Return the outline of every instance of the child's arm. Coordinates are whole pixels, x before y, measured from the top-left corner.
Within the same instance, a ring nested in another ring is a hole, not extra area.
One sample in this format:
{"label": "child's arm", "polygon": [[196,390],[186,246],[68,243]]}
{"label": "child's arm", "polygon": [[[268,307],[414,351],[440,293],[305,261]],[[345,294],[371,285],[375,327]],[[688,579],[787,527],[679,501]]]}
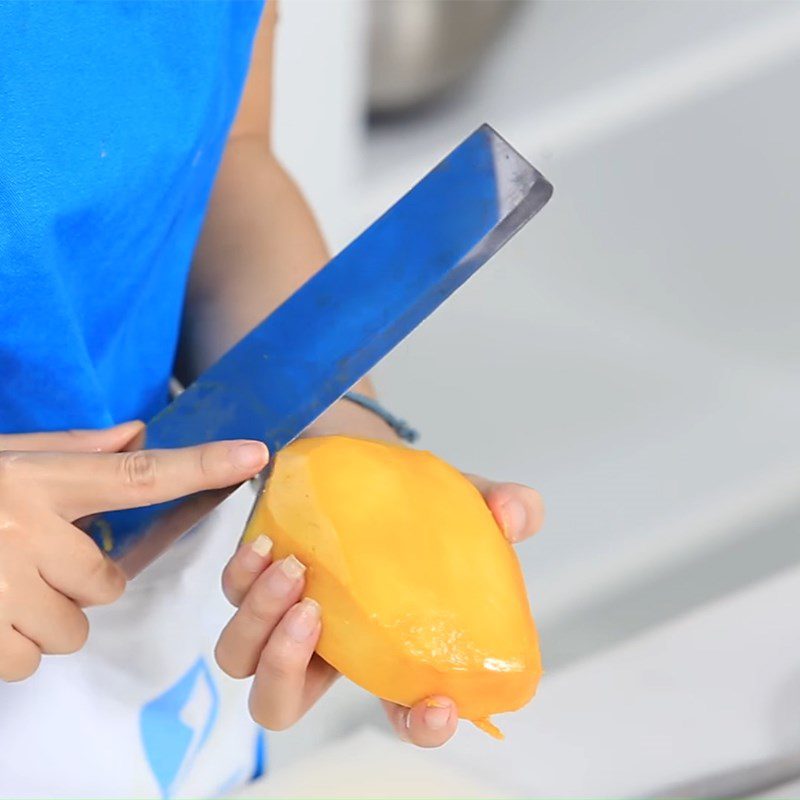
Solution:
{"label": "child's arm", "polygon": [[[272,43],[276,17],[275,0],[269,0],[253,52],[246,88],[216,181],[191,275],[179,377],[188,381],[244,335],[327,261],[328,254],[315,220],[299,191],[272,154],[270,143],[270,82]],[[262,538],[237,550],[225,570],[222,587],[238,610],[221,635],[216,652],[219,665],[231,676],[241,678],[255,675],[250,706],[253,717],[266,728],[281,729],[293,724],[320,696],[336,676],[332,668],[313,654],[320,630],[318,607],[300,601],[304,589],[303,568],[295,559],[272,563],[268,539]],[[535,491],[515,484],[497,484],[474,478],[510,540],[517,541],[535,532],[541,521],[541,503]],[[440,746],[454,733],[458,713],[448,698],[438,698],[432,707],[424,701],[410,710],[387,703],[387,713],[399,736],[422,746]],[[394,439],[391,429],[372,413],[346,401],[337,404],[312,426],[312,435],[335,431],[376,438]],[[369,381],[363,380],[357,389],[371,393]]]}

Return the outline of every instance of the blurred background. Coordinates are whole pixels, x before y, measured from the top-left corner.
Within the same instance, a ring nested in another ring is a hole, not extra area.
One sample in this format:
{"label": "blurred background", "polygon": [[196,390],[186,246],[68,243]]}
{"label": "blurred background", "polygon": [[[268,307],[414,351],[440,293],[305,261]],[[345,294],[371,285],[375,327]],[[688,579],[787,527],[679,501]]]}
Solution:
{"label": "blurred background", "polygon": [[453,743],[437,752],[418,752],[389,738],[375,701],[344,681],[300,726],[271,738],[272,778],[251,795],[339,797],[800,797],[800,246],[800,4],[789,2],[685,2],[445,0],[282,0],[276,85],[276,149],[308,193],[334,251],[342,247],[478,124],[488,121],[556,185],[553,201],[513,242],[378,368],[375,380],[389,404],[423,431],[422,445],[467,470],[533,484],[544,494],[550,515],[544,532],[520,549],[547,670],[536,700],[521,713],[498,719],[508,738],[499,744],[465,724]]}

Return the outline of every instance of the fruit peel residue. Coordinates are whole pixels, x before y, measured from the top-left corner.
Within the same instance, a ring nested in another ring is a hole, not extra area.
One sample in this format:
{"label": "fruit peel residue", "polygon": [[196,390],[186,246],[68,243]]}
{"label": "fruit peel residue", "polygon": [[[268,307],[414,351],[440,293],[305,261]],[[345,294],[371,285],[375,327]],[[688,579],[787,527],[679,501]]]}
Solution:
{"label": "fruit peel residue", "polygon": [[489,717],[483,718],[471,721],[475,726],[495,739],[502,741],[505,737],[501,730],[491,722]]}

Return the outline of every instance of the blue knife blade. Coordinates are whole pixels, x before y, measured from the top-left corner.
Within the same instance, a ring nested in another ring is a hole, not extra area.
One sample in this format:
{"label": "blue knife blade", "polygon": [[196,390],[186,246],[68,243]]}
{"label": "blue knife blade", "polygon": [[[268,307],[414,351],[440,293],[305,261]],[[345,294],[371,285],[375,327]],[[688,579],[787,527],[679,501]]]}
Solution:
{"label": "blue knife blade", "polygon": [[[548,202],[553,190],[547,180],[490,127],[483,124],[375,222],[146,425],[145,448],[170,448],[195,445],[215,440],[244,438],[264,441],[273,454],[294,439],[419,324]],[[89,532],[113,558],[119,559],[129,574],[135,574],[226,496],[227,491],[207,493],[156,506],[106,514],[93,520]]]}

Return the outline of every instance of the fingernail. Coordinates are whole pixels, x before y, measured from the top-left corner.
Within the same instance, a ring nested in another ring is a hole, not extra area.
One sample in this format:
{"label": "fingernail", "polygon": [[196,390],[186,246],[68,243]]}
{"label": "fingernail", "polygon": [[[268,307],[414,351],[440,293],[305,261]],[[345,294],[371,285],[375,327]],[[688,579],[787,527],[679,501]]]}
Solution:
{"label": "fingernail", "polygon": [[398,727],[396,728],[398,737],[403,743],[411,743],[410,732],[411,710],[410,708],[397,708],[397,718]]}
{"label": "fingernail", "polygon": [[306,570],[305,565],[300,562],[294,555],[289,555],[280,563],[280,568],[285,575],[292,580],[296,580],[303,576]]}
{"label": "fingernail", "polygon": [[527,524],[527,513],[523,504],[517,501],[512,500],[505,503],[501,509],[501,517],[503,521],[503,530],[506,537],[512,541],[517,541],[522,535]]}
{"label": "fingernail", "polygon": [[305,598],[299,605],[295,607],[287,617],[286,624],[286,629],[289,636],[294,640],[298,642],[302,642],[306,640],[314,633],[320,620],[320,606],[316,601],[310,598]]}
{"label": "fingernail", "polygon": [[402,711],[401,719],[402,723],[400,735],[401,740],[407,743],[411,743],[411,736],[410,732],[411,726],[411,715],[412,709],[408,708]]}
{"label": "fingernail", "polygon": [[267,587],[272,594],[277,597],[282,597],[287,595],[295,589],[298,581],[303,575],[306,569],[304,565],[292,555],[277,563],[277,568],[271,569],[266,578]]}
{"label": "fingernail", "polygon": [[451,713],[451,707],[435,701],[429,700],[426,704],[427,707],[424,713],[424,721],[427,727],[432,730],[441,730],[448,724]]}
{"label": "fingernail", "polygon": [[259,468],[267,463],[268,453],[266,446],[262,443],[258,442],[246,442],[232,446],[230,453],[230,460],[233,465],[238,468],[247,470]]}
{"label": "fingernail", "polygon": [[273,544],[272,540],[263,533],[253,540],[249,545],[245,546],[242,558],[242,564],[244,568],[252,572],[258,572],[262,569],[272,550]]}

